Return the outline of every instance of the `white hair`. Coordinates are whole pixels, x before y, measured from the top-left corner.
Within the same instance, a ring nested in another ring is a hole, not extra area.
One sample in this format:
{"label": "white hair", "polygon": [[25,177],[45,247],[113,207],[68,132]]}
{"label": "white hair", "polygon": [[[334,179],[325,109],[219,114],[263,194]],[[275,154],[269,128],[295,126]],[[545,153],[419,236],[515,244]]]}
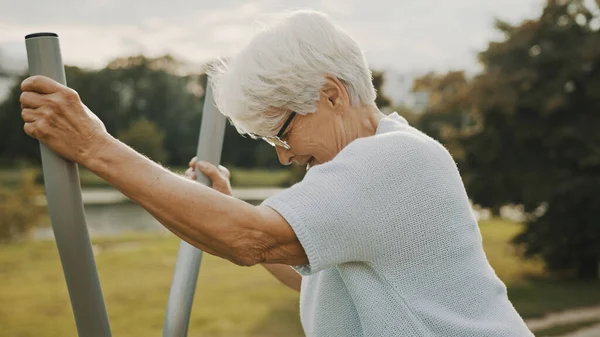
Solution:
{"label": "white hair", "polygon": [[215,102],[220,111],[230,119],[240,133],[253,133],[264,136],[272,135],[277,132],[290,109],[302,115],[315,111],[326,76],[333,76],[340,80],[349,94],[351,106],[373,105],[376,96],[372,81],[372,75],[363,52],[355,40],[333,22],[329,16],[323,13],[309,10],[296,10],[278,15],[276,20],[259,31],[245,48],[227,62],[222,61],[211,66],[207,72],[211,79]]}

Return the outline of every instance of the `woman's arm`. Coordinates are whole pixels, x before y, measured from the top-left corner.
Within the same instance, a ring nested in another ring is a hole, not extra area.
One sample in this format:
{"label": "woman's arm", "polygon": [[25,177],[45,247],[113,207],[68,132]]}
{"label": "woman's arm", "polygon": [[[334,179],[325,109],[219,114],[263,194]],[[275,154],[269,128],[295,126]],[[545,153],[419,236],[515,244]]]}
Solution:
{"label": "woman's arm", "polygon": [[[199,166],[195,157],[190,160],[189,167],[185,173],[185,177],[193,181],[196,181],[196,176],[195,169],[196,167],[206,176],[210,179],[212,188],[217,191],[230,196],[232,195],[232,191],[230,183],[230,171],[225,167],[220,165],[217,167],[209,163],[201,163]],[[292,289],[300,292],[302,278],[300,274],[287,265],[281,264],[261,264],[266,269],[282,283]]]}
{"label": "woman's arm", "polygon": [[263,264],[264,267],[281,282],[290,288],[299,292],[301,288],[302,276],[288,265],[280,264]]}
{"label": "woman's arm", "polygon": [[23,81],[21,88],[23,92],[20,98],[25,133],[40,140],[56,153],[66,159],[80,163],[105,180],[146,209],[165,226],[182,239],[196,247],[211,254],[225,258],[239,265],[253,265],[259,263],[308,264],[308,259],[293,230],[281,215],[268,207],[254,206],[191,181],[164,168],[141,155],[108,134],[101,121],[83,104],[75,91],[43,76],[34,76]]}
{"label": "woman's arm", "polygon": [[225,258],[239,265],[252,265],[261,263],[307,264],[307,258],[292,229],[287,223],[281,224],[282,217],[269,208],[253,206],[245,202],[218,192],[173,173],[136,152],[111,136],[106,143],[90,157],[83,160],[82,164],[150,212],[158,220],[175,234],[192,245],[211,254]]}

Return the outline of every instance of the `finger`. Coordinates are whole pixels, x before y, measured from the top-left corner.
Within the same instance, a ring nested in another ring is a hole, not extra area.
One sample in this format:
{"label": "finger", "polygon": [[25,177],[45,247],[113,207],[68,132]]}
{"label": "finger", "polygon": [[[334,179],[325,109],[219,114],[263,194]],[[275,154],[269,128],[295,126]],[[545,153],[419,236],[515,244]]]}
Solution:
{"label": "finger", "polygon": [[189,167],[194,168],[194,165],[195,167],[197,161],[197,157],[195,155],[190,161],[188,165]]}
{"label": "finger", "polygon": [[37,76],[32,76],[24,80],[21,84],[21,91],[31,91],[36,92],[42,94],[51,94],[59,91],[65,87],[63,85],[47,77],[39,75],[35,75]]}
{"label": "finger", "polygon": [[218,167],[222,174],[223,173],[226,177],[228,180],[230,177],[230,172],[225,166],[219,165]]}
{"label": "finger", "polygon": [[206,161],[200,161],[202,162],[198,162],[197,166],[199,171],[209,178],[213,182],[220,179],[223,179],[220,174],[216,166]]}
{"label": "finger", "polygon": [[34,122],[43,116],[43,113],[36,109],[32,109],[26,108],[22,110],[21,115],[22,118],[24,122],[29,123]]}
{"label": "finger", "polygon": [[192,180],[196,180],[196,176],[195,171],[193,168],[188,168],[185,172],[185,176],[188,178]]}
{"label": "finger", "polygon": [[44,105],[47,101],[47,99],[42,95],[38,93],[29,91],[25,91],[20,95],[20,99],[21,107],[24,108],[28,108],[35,109],[39,107]]}
{"label": "finger", "polygon": [[35,132],[36,128],[34,123],[25,123],[24,126],[24,130],[26,134],[34,138],[36,138],[35,136]]}

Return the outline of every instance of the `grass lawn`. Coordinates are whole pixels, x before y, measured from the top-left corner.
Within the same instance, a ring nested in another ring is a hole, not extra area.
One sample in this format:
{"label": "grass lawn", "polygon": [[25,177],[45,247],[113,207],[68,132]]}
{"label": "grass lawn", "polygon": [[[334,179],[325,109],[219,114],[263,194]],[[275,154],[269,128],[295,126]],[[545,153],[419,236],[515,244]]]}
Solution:
{"label": "grass lawn", "polygon": [[480,226],[484,246],[488,259],[498,275],[507,285],[509,298],[522,317],[527,318],[540,317],[547,313],[565,310],[570,308],[596,305],[600,305],[600,282],[560,281],[553,281],[547,278],[542,269],[542,262],[533,260],[522,260],[516,255],[515,251],[508,241],[520,231],[520,225],[500,220],[489,220],[480,222]]}
{"label": "grass lawn", "polygon": [[[280,284],[260,266],[243,268],[205,254],[203,260],[190,325],[189,336],[302,336],[298,315],[298,294]],[[165,307],[179,244],[176,238],[169,236],[139,236],[135,238],[101,239],[94,240],[97,251],[96,259],[112,329],[114,336],[161,336]],[[54,242],[48,241],[14,245],[0,246],[0,303],[5,304],[0,307],[0,336],[40,336],[51,337],[77,336],[62,270]]]}
{"label": "grass lawn", "polygon": [[[189,332],[189,337],[244,336],[303,336],[298,314],[298,294],[281,285],[260,266],[247,268],[234,266],[229,262],[205,255],[201,269]],[[169,236],[142,236],[136,235],[117,238],[94,239],[98,267],[114,336],[159,336],[163,325],[165,307],[179,243],[176,238]],[[77,336],[65,283],[54,241],[45,241],[0,246],[0,304],[0,336],[46,336]],[[519,225],[496,220],[481,222],[481,230],[488,258],[499,276],[507,285],[510,297],[517,310],[525,317],[539,316],[551,311],[596,304],[600,304],[600,283],[567,283],[544,281],[540,261],[520,261],[506,241],[519,230]]]}

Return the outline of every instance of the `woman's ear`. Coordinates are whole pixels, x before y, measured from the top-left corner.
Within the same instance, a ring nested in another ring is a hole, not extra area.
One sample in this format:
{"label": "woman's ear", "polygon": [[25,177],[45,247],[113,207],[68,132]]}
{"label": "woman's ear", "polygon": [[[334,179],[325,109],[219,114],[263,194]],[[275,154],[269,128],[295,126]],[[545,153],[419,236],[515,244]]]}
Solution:
{"label": "woman's ear", "polygon": [[321,104],[326,106],[328,109],[332,109],[335,107],[336,103],[335,99],[336,95],[332,90],[321,89],[320,96]]}
{"label": "woman's ear", "polygon": [[327,78],[325,83],[322,88],[321,92],[325,99],[326,99],[330,102],[332,106],[336,105],[339,97],[339,91],[338,89],[332,81],[328,78]]}
{"label": "woman's ear", "polygon": [[331,108],[335,110],[341,112],[345,111],[347,106],[349,105],[348,98],[345,87],[343,85],[336,77],[331,77],[329,76],[325,78],[325,82],[322,88],[321,92],[322,98],[328,100],[324,102]]}

